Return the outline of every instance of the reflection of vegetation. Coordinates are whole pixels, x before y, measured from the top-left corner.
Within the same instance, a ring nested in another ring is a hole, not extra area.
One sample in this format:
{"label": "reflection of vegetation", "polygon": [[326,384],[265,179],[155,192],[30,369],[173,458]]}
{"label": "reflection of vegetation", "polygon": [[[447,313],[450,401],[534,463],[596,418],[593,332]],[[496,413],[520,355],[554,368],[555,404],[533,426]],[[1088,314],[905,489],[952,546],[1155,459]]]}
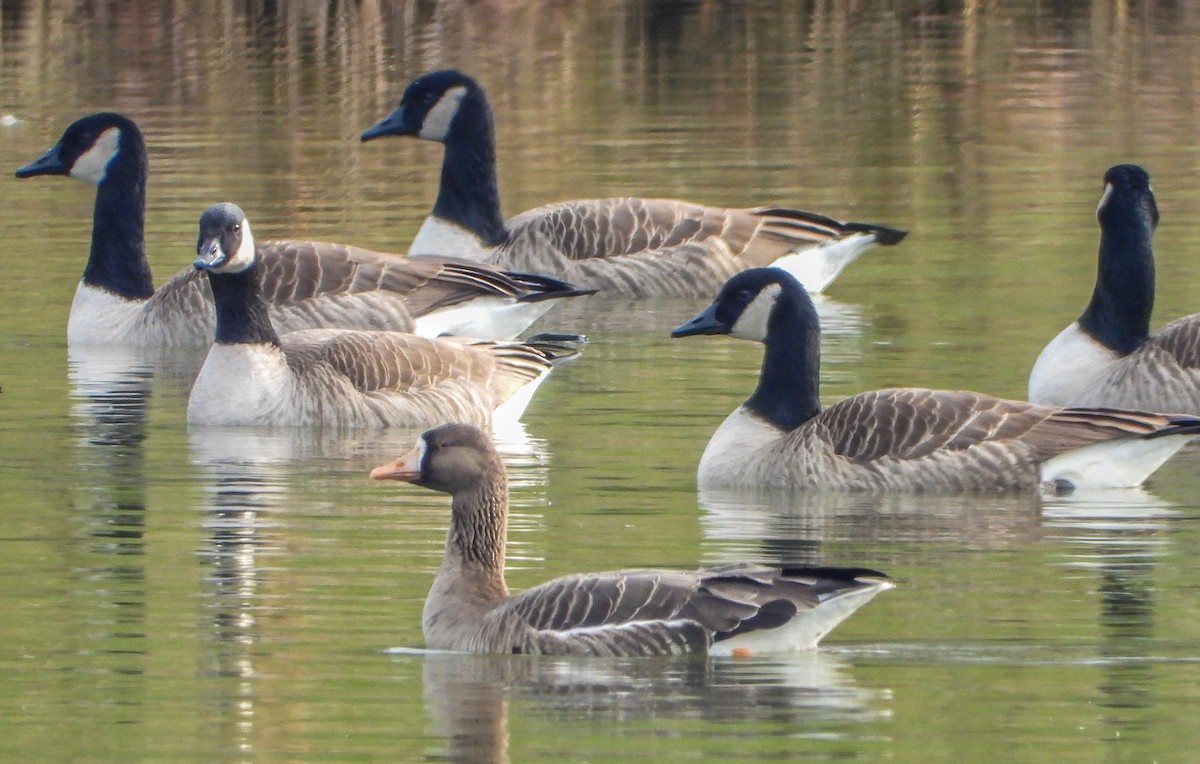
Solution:
{"label": "reflection of vegetation", "polygon": [[[43,152],[71,119],[103,107],[126,111],[146,128],[151,156],[147,242],[154,269],[171,274],[192,260],[198,212],[221,198],[239,202],[254,218],[259,236],[306,236],[403,249],[435,195],[440,149],[412,140],[359,145],[358,133],[396,105],[401,86],[421,71],[453,64],[480,76],[495,101],[504,203],[511,212],[557,198],[636,192],[730,204],[785,203],[912,230],[896,252],[865,257],[840,279],[830,298],[853,309],[855,324],[826,345],[827,397],[896,384],[966,387],[1019,397],[1035,354],[1085,304],[1094,276],[1100,174],[1112,163],[1136,160],[1152,172],[1164,220],[1157,236],[1159,316],[1198,310],[1200,223],[1197,16],[1189,3],[898,0],[396,1],[7,0],[0,5],[0,110],[23,119],[0,143],[8,172]],[[12,660],[8,758],[227,758],[246,739],[242,756],[412,758],[444,741],[421,738],[420,662],[381,662],[382,647],[419,643],[419,612],[443,544],[447,502],[419,491],[382,495],[364,479],[367,468],[407,446],[397,439],[355,441],[354,450],[284,460],[287,498],[265,538],[288,554],[256,557],[253,630],[249,649],[211,642],[222,613],[240,609],[208,553],[221,547],[182,433],[183,390],[164,397],[159,378],[144,430],[112,433],[143,453],[127,470],[66,475],[53,455],[125,449],[74,443],[61,345],[67,307],[86,255],[93,191],[81,184],[24,183],[5,184],[2,339],[0,503],[6,510],[8,621],[0,638]],[[796,721],[762,730],[752,745],[794,747],[785,754],[932,761],[995,759],[997,739],[1015,739],[1015,757],[1081,761],[1111,758],[1113,733],[1146,723],[1126,759],[1185,760],[1195,747],[1196,502],[1200,457],[1194,449],[1158,474],[1153,491],[1180,506],[1180,518],[1123,533],[1105,520],[1081,534],[1029,506],[812,507],[768,517],[752,540],[712,534],[715,520],[755,527],[697,506],[693,466],[718,421],[746,395],[761,359],[761,348],[713,339],[702,353],[665,337],[701,305],[659,305],[611,312],[583,356],[541,389],[526,421],[548,453],[513,497],[525,510],[516,530],[516,588],[583,568],[696,564],[732,551],[877,564],[902,581],[895,593],[839,630],[831,654],[878,644],[878,657],[851,652],[846,673],[861,688],[894,693],[893,721],[870,728]],[[600,744],[677,754],[701,737],[731,760],[746,759],[747,725],[613,717]],[[514,750],[561,759],[597,729],[593,715],[566,724],[529,692],[505,689]],[[243,679],[212,668],[244,654],[257,675]],[[63,511],[91,495],[113,508],[96,512]],[[145,669],[124,679],[77,669]],[[118,643],[146,654],[89,654]]]}
{"label": "reflection of vegetation", "polygon": [[[1015,351],[1031,357],[1085,298],[1096,238],[1091,217],[1103,168],[1119,160],[1141,160],[1155,173],[1165,213],[1160,242],[1172,243],[1187,222],[1193,170],[1178,149],[1195,144],[1194,97],[1200,64],[1183,29],[1197,25],[1182,6],[1144,8],[1120,2],[1030,3],[628,2],[619,5],[578,3],[370,2],[243,3],[219,13],[199,2],[68,3],[6,3],[2,47],[14,55],[6,96],[55,130],[96,102],[116,105],[144,120],[154,162],[150,222],[170,238],[151,254],[178,266],[193,215],[219,194],[253,210],[265,232],[341,239],[402,250],[431,201],[437,182],[434,150],[409,140],[360,147],[354,137],[395,103],[403,83],[422,70],[454,64],[481,76],[496,100],[503,191],[509,211],[564,197],[628,193],[669,195],[738,205],[772,201],[909,227],[915,234],[902,251],[859,264],[839,293],[867,282],[882,335],[903,345],[904,358],[868,384],[942,384],[941,353],[920,337],[945,335],[947,323],[971,326],[973,336],[1017,335]],[[952,348],[979,357],[978,375],[962,385],[1013,396],[1022,394],[1025,369],[994,361],[983,345]],[[1193,310],[1183,286],[1200,276],[1200,266],[1175,262],[1160,281],[1160,311],[1174,315]],[[885,284],[870,274],[894,262]],[[175,182],[170,203],[155,194]],[[1027,312],[1009,309],[1018,292]],[[1048,264],[1051,278],[1030,278]]]}

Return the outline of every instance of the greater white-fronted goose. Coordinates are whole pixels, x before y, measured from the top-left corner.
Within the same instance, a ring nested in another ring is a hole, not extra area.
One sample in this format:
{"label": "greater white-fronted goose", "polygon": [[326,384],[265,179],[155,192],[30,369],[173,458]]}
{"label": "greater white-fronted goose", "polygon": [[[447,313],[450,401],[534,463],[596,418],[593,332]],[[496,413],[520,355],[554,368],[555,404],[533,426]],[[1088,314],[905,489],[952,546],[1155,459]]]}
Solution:
{"label": "greater white-fronted goose", "polygon": [[405,481],[452,495],[452,510],[444,557],[423,610],[423,631],[429,648],[469,652],[636,656],[704,652],[722,655],[812,648],[839,623],[881,591],[894,586],[886,575],[869,569],[804,566],[776,567],[751,564],[733,564],[690,572],[666,570],[624,570],[562,577],[516,595],[509,594],[504,575],[509,491],[504,467],[488,436],[474,426],[456,423],[425,432],[412,452],[371,472],[371,478]]}
{"label": "greater white-fronted goose", "polygon": [[720,425],[701,457],[698,476],[700,487],[768,487],[804,489],[947,491],[1026,489],[1049,483],[1057,489],[1132,486],[1139,484],[1188,441],[1200,434],[1200,418],[1108,409],[1047,407],[970,392],[921,389],[889,389],[858,394],[822,409],[819,397],[819,321],[810,297],[794,278],[776,267],[746,270],[728,281],[710,307],[672,333],[674,337],[702,334],[723,334],[763,342],[766,348],[758,386],[753,395]]}
{"label": "greater white-fronted goose", "polygon": [[351,427],[423,427],[450,421],[468,421],[485,426],[517,420],[538,386],[547,377],[554,362],[574,355],[573,347],[564,351],[560,344],[435,340],[398,332],[331,329],[310,329],[278,335],[272,326],[259,283],[259,270],[252,232],[241,208],[224,202],[207,209],[201,217],[196,268],[208,272],[216,307],[215,339],[193,385],[188,404],[188,422],[195,424],[246,425],[317,425]]}
{"label": "greater white-fronted goose", "polygon": [[1090,303],[1078,320],[1069,325],[1044,348],[1030,371],[1029,400],[1050,405],[1098,406],[1200,414],[1200,313],[1180,318],[1151,334],[1150,321],[1154,303],[1155,269],[1152,241],[1159,215],[1147,172],[1137,165],[1116,165],[1104,175],[1104,191],[1096,212],[1101,231],[1096,282]]}
{"label": "greater white-fronted goose", "polygon": [[361,135],[363,142],[389,135],[412,136],[445,144],[441,183],[436,203],[410,247],[409,255],[433,252],[487,261],[500,267],[549,274],[601,292],[636,297],[702,296],[710,294],[729,276],[747,267],[774,264],[792,271],[811,292],[822,291],[842,269],[873,244],[892,245],[902,240],[907,232],[869,224],[840,222],[821,214],[777,207],[726,209],[667,199],[621,198],[574,200],[532,209],[506,221],[502,217],[497,181],[493,116],[485,93],[475,80],[458,71],[446,70],[423,75],[409,84],[396,111]]}
{"label": "greater white-fronted goose", "polygon": [[[263,292],[276,327],[282,332],[321,327],[401,330],[429,336],[451,333],[494,339],[512,338],[550,308],[557,298],[586,293],[554,279],[506,273],[489,265],[452,258],[431,257],[418,260],[338,244],[300,241],[268,241],[259,245]],[[214,318],[211,295],[205,275],[189,267],[155,290],[145,249],[144,228],[148,158],[143,136],[134,121],[115,113],[98,113],[76,120],[44,156],[16,171],[17,178],[61,174],[90,182],[97,187],[90,255],[72,304],[68,322],[68,342],[73,345],[205,346],[211,341]]]}

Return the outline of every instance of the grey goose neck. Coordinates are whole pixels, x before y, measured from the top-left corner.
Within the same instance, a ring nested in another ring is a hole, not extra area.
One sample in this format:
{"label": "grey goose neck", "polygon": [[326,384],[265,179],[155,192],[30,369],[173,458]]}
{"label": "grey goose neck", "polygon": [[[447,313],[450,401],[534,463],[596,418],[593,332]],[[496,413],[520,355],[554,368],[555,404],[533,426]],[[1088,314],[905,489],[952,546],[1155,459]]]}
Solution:
{"label": "grey goose neck", "polygon": [[501,583],[503,579],[507,525],[508,489],[502,469],[499,478],[482,479],[470,489],[453,494],[451,520],[448,536],[447,546],[458,554],[464,564],[490,571],[500,571]]}
{"label": "grey goose neck", "polygon": [[1118,165],[1105,174],[1106,192],[1097,211],[1101,232],[1096,285],[1090,302],[1078,321],[1080,327],[1101,344],[1122,355],[1132,352],[1148,338],[1154,299],[1155,277],[1152,239],[1159,215],[1147,172],[1134,165]]}
{"label": "grey goose neck", "polygon": [[269,316],[267,304],[263,296],[260,281],[260,267],[257,261],[250,267],[237,273],[221,273],[209,271],[208,275],[214,299],[216,315],[215,340],[216,344],[266,344],[278,346],[280,342]]}
{"label": "grey goose neck", "polygon": [[789,274],[777,268],[779,275],[773,279],[782,287],[769,317],[764,356],[757,388],[745,404],[748,409],[783,430],[794,429],[816,416],[821,410],[819,395],[820,349],[820,326],[815,307],[804,288]]}
{"label": "grey goose neck", "polygon": [[494,129],[492,113],[483,90],[473,83],[457,109],[444,140],[444,153],[439,192],[433,208],[433,214],[474,233],[487,246],[498,246],[507,239],[508,233],[502,216],[497,177]]}

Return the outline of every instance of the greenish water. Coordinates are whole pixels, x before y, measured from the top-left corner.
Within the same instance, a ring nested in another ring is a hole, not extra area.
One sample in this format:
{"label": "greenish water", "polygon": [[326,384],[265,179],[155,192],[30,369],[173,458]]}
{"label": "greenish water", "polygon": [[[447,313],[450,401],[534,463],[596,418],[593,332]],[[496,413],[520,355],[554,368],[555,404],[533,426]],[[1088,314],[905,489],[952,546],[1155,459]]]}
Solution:
{"label": "greenish water", "polygon": [[652,565],[686,567],[740,558],[879,566],[901,583],[835,631],[818,653],[717,661],[579,661],[422,654],[419,610],[441,552],[447,504],[428,491],[369,483],[366,471],[408,447],[414,435],[187,429],[183,409],[198,356],[159,359],[66,353],[64,323],[90,237],[92,189],[69,179],[14,180],[10,172],[43,153],[73,118],[107,107],[138,119],[151,149],[147,242],[158,281],[190,262],[199,211],[221,199],[243,206],[261,237],[308,237],[402,250],[434,198],[440,148],[409,140],[357,143],[358,133],[392,108],[409,78],[434,67],[458,65],[485,81],[497,111],[502,192],[508,213],[560,198],[617,194],[670,196],[731,205],[788,204],[910,229],[907,242],[854,263],[823,299],[826,399],[891,384],[970,388],[1019,398],[1039,348],[1081,310],[1093,283],[1099,181],[1106,166],[1132,160],[1150,169],[1160,207],[1157,324],[1200,308],[1196,37],[1200,20],[1189,8],[1010,2],[929,5],[924,3],[336,3],[211,5],[197,2],[5,2],[0,14],[0,110],[20,121],[0,128],[0,194],[0,519],[0,759],[15,761],[213,760],[622,761],[635,755],[694,760],[1138,762],[1190,760],[1200,742],[1194,715],[1200,702],[1200,449],[1181,454],[1143,490],[1066,498],[697,494],[693,469],[713,428],[753,387],[760,349],[722,337],[669,341],[666,331],[694,314],[698,303],[582,301],[549,314],[542,326],[590,334],[587,352],[544,385],[526,417],[525,437],[503,445],[514,483],[509,582],[519,588],[571,571]]}

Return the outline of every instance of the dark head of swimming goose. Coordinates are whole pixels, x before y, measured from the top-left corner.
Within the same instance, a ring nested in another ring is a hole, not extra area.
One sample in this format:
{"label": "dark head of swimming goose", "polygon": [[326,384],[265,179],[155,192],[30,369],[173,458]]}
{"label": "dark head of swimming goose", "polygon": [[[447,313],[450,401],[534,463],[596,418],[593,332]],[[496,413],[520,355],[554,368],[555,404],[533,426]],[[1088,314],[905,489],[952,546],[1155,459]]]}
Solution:
{"label": "dark head of swimming goose", "polygon": [[784,430],[795,428],[819,412],[820,323],[814,304],[801,283],[789,273],[779,268],[766,267],[745,270],[730,278],[721,289],[711,305],[690,321],[673,330],[671,336],[676,338],[704,334],[722,334],[763,342],[766,348],[758,386],[745,405],[756,414]]}
{"label": "dark head of swimming goose", "polygon": [[452,143],[459,131],[454,129],[456,119],[461,113],[469,118],[460,121],[464,124],[490,128],[490,111],[482,90],[472,78],[456,70],[440,70],[420,76],[407,87],[397,108],[389,116],[361,134],[363,142],[386,136],[410,136],[445,143]]}
{"label": "dark head of swimming goose", "polygon": [[219,273],[236,273],[244,271],[254,263],[254,242],[244,212],[237,206],[231,203],[218,203],[204,211],[200,217],[196,259],[193,264],[196,269]]}
{"label": "dark head of swimming goose", "polygon": [[18,169],[15,174],[19,179],[43,175],[59,175],[73,177],[99,185],[105,182],[113,172],[124,172],[136,179],[145,178],[145,152],[142,134],[134,122],[118,113],[104,112],[84,117],[69,125],[57,143],[38,159]]}
{"label": "dark head of swimming goose", "polygon": [[148,299],[155,291],[152,275],[145,253],[144,227],[145,197],[148,162],[142,134],[134,122],[120,114],[103,112],[83,117],[68,126],[56,144],[41,157],[16,171],[16,178],[26,178],[47,175],[73,177],[96,185],[91,248],[82,279],[89,287],[105,290],[129,300]]}
{"label": "dark head of swimming goose", "polygon": [[213,295],[216,314],[215,343],[220,344],[280,344],[269,317],[267,303],[262,295],[259,270],[256,266],[255,242],[244,212],[232,203],[219,203],[205,210],[200,219],[196,259],[193,264],[196,269],[207,271]]}

